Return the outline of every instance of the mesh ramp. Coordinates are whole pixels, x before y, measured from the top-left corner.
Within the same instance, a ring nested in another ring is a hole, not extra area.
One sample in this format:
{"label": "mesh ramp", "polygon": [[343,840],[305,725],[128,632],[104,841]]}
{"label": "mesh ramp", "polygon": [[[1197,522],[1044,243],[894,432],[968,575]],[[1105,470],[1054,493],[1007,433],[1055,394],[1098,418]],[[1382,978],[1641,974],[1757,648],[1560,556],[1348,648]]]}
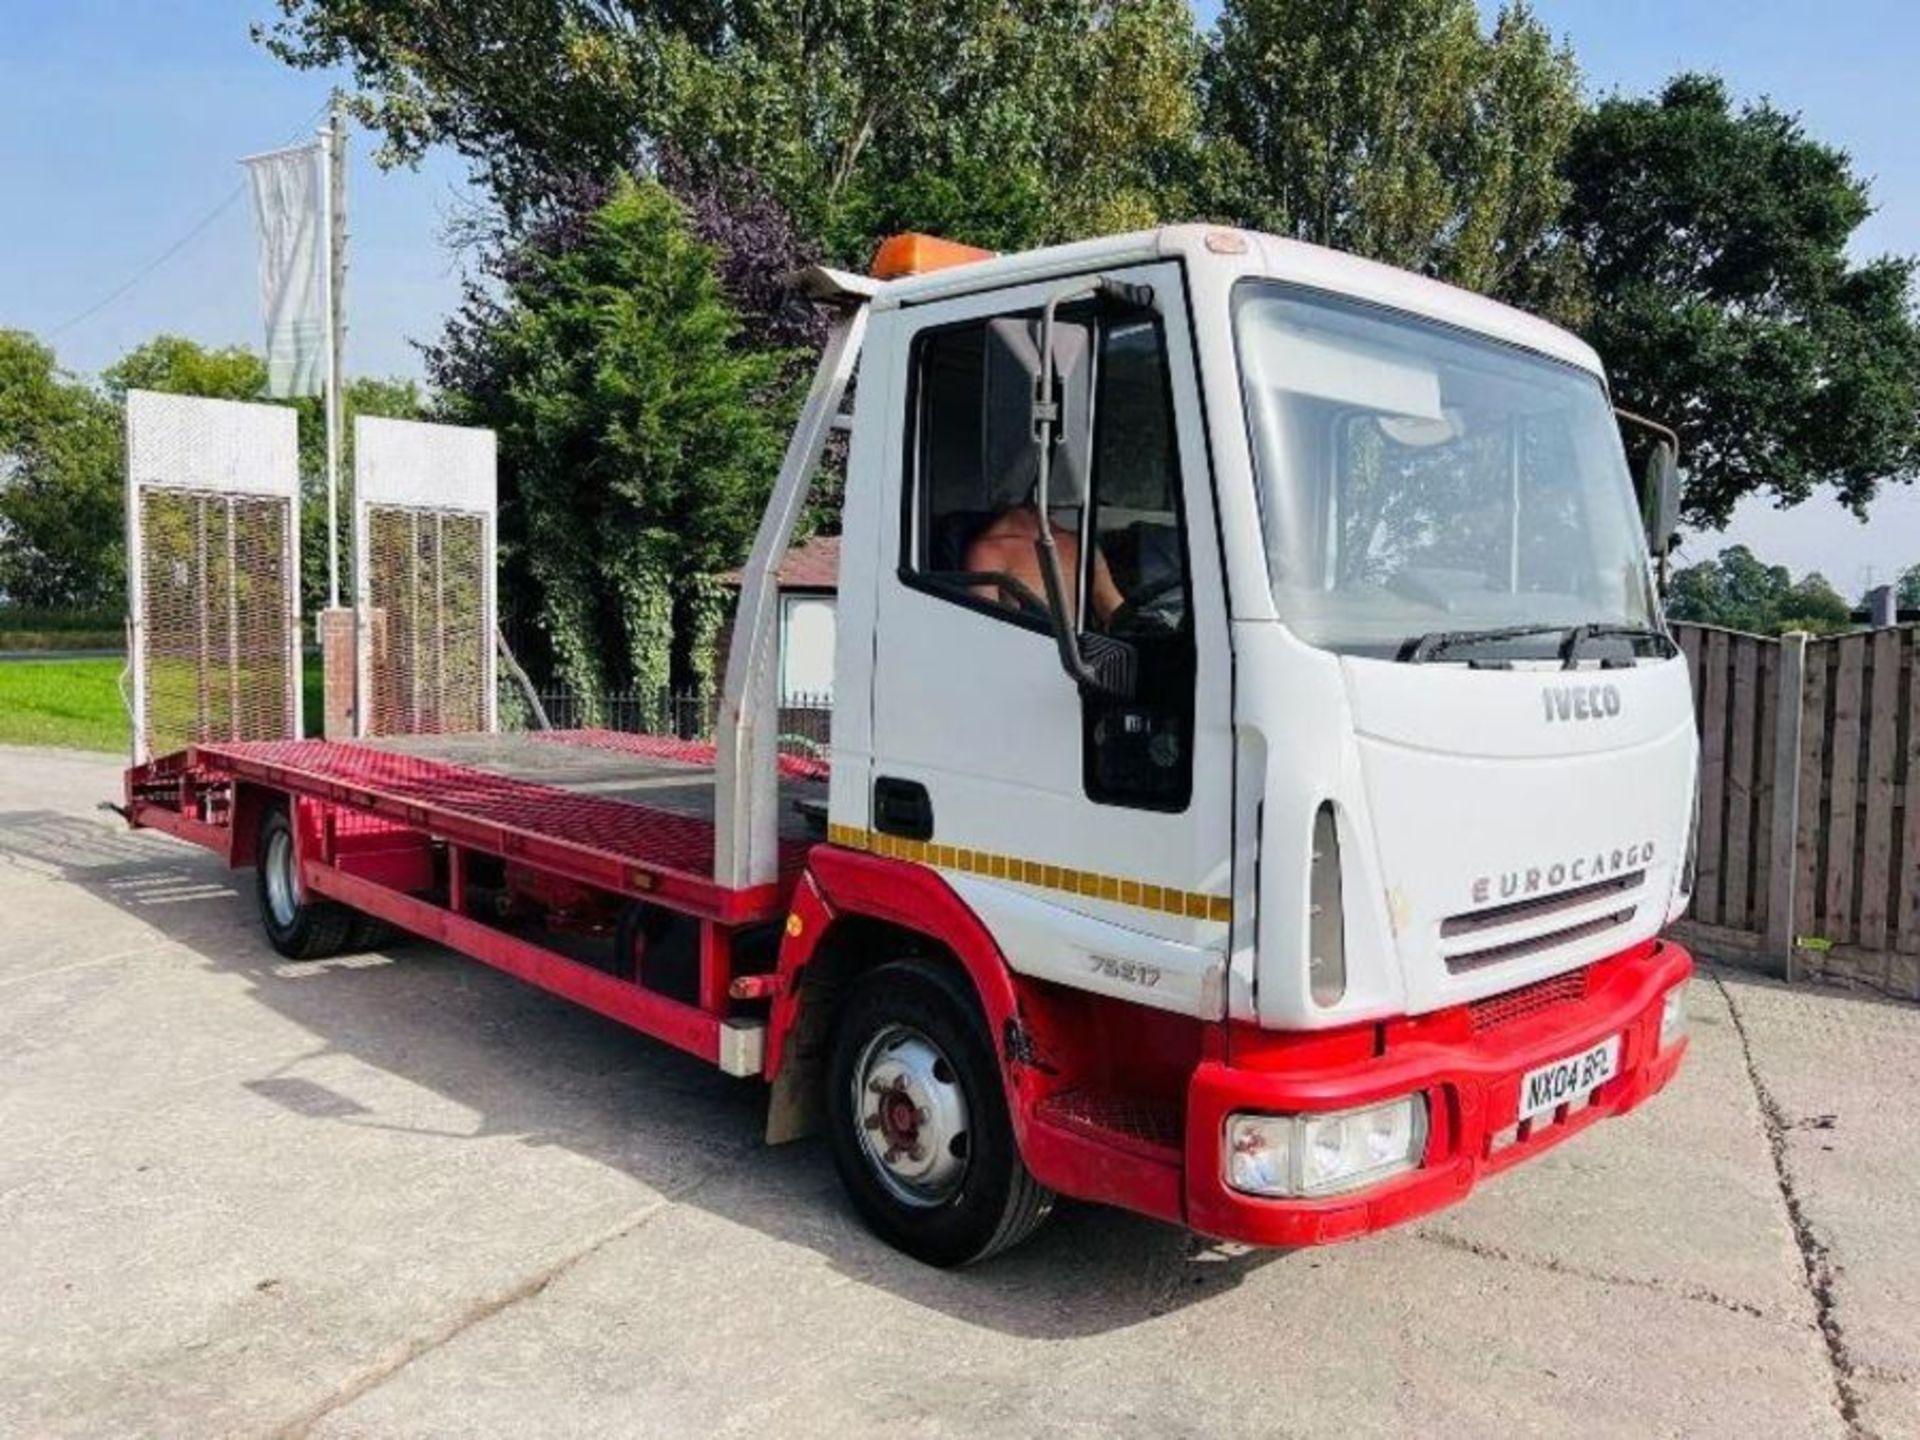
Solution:
{"label": "mesh ramp", "polygon": [[496,449],[491,431],[362,416],[357,419],[355,434],[355,567],[358,601],[358,734],[378,736],[487,732],[496,728],[495,659],[495,578]]}
{"label": "mesh ramp", "polygon": [[131,391],[126,400],[130,696],[133,760],[136,765],[202,741],[298,738],[301,732],[296,416],[291,408]]}

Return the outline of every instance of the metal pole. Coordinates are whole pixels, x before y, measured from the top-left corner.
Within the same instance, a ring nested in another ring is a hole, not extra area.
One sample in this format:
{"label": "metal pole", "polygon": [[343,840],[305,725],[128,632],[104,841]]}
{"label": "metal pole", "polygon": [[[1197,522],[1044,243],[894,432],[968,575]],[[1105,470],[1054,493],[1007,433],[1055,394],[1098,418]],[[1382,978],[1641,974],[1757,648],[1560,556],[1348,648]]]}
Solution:
{"label": "metal pole", "polygon": [[242,663],[240,642],[239,589],[237,572],[238,552],[236,529],[236,503],[234,495],[225,497],[225,527],[228,693],[228,738],[234,740],[247,739],[242,721]]}
{"label": "metal pole", "polygon": [[341,98],[335,91],[327,123],[319,132],[321,142],[322,236],[327,258],[322,270],[322,304],[327,328],[325,352],[325,413],[328,561],[328,608],[339,608],[338,519],[339,460],[341,417],[342,308],[344,297],[345,185],[345,120]]}
{"label": "metal pole", "polygon": [[421,628],[420,511],[408,510],[410,539],[409,546],[408,626],[407,666],[409,682],[409,717],[408,734],[418,734],[421,730]]}
{"label": "metal pole", "polygon": [[445,512],[436,509],[433,513],[433,576],[434,598],[433,643],[433,712],[436,718],[436,730],[444,729],[449,693],[445,670],[446,664],[445,571],[444,563]]}
{"label": "metal pole", "polygon": [[211,738],[211,707],[209,682],[210,644],[210,621],[208,610],[210,590],[207,525],[208,497],[203,494],[195,497],[195,564],[193,575],[195,583],[196,621],[195,727],[191,740],[196,743]]}

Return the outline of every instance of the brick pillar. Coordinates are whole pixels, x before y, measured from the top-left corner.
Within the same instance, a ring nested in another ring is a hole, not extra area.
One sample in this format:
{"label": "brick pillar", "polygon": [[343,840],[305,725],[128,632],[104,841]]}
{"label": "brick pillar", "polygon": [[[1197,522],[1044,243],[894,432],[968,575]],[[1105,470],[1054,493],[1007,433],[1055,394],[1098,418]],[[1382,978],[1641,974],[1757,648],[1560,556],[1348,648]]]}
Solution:
{"label": "brick pillar", "polygon": [[323,611],[319,618],[323,671],[323,736],[331,740],[349,740],[355,737],[354,710],[356,683],[355,618],[352,609],[336,608]]}

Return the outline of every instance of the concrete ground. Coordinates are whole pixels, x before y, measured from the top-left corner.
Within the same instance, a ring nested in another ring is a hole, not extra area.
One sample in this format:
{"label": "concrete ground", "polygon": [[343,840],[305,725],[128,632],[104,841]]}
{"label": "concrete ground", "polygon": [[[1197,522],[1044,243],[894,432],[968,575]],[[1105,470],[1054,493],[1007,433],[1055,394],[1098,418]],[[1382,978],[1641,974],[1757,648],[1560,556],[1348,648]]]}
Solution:
{"label": "concrete ground", "polygon": [[759,1090],[426,945],[308,967],[278,961],[256,932],[250,879],[175,841],[127,832],[92,807],[118,788],[113,759],[0,748],[0,1435],[321,1435],[1051,1434],[1920,1435],[1920,1010],[1722,974],[1693,989],[1693,1055],[1669,1092],[1412,1229],[1324,1251],[1237,1253],[1156,1224],[1092,1207],[1069,1207],[1021,1251],[967,1273],[934,1273],[879,1246],[851,1217],[818,1144],[762,1149]]}

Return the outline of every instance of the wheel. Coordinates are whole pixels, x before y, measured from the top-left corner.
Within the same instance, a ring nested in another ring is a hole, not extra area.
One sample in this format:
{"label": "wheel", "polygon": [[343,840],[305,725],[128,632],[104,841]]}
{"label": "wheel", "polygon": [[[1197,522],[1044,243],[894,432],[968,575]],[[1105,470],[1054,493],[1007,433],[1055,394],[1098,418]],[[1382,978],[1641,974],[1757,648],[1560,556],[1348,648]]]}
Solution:
{"label": "wheel", "polygon": [[409,933],[391,922],[361,911],[353,911],[354,923],[349,937],[344,946],[346,953],[358,953],[384,949],[400,943],[409,938]]}
{"label": "wheel", "polygon": [[982,1260],[1023,1240],[1048,1216],[1055,1196],[1032,1177],[1019,1156],[990,1032],[968,985],[949,971],[919,960],[883,964],[862,978],[844,1004],[836,1026],[827,1080],[830,1141],[837,1171],[855,1206],[872,1229],[890,1244],[929,1264],[948,1268]]}
{"label": "wheel", "polygon": [[299,883],[292,826],[284,807],[270,807],[262,818],[256,854],[257,895],[264,930],[274,949],[287,958],[305,960],[320,959],[340,953],[348,946],[360,917],[350,908],[332,901],[303,897]]}

